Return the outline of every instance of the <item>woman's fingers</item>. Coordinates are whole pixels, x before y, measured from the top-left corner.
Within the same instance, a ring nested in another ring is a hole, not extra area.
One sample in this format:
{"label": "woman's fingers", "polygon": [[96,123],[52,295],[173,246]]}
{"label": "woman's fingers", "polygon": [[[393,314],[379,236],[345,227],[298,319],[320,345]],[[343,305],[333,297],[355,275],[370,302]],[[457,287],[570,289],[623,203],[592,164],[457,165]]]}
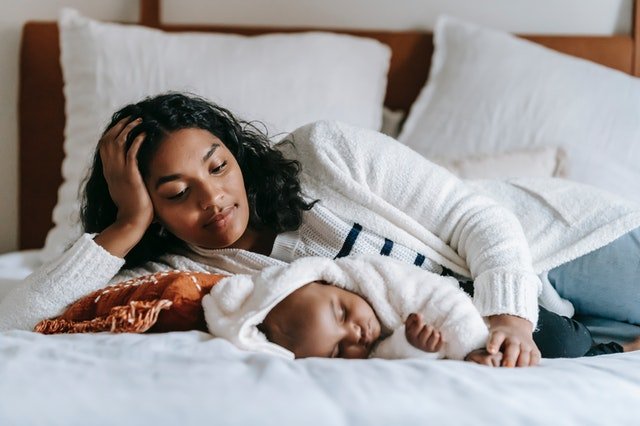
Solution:
{"label": "woman's fingers", "polygon": [[146,136],[146,133],[141,133],[134,139],[127,153],[127,162],[130,166],[134,166],[137,171],[137,155],[140,147],[144,141]]}
{"label": "woman's fingers", "polygon": [[114,140],[131,121],[131,116],[126,116],[128,117],[123,118],[110,128],[106,130],[100,139],[100,144],[105,144],[109,142]]}
{"label": "woman's fingers", "polygon": [[108,186],[111,197],[118,210],[117,219],[123,223],[133,224],[142,228],[146,229],[153,218],[153,206],[138,167],[137,156],[140,148],[146,138],[146,133],[141,133],[134,138],[128,150],[126,147],[126,143],[130,136],[132,130],[143,122],[140,118],[133,120],[129,116],[119,121],[107,132],[103,136],[100,141],[99,151],[103,167],[103,173]]}
{"label": "woman's fingers", "polygon": [[528,365],[533,366],[540,364],[541,354],[538,348],[536,346],[531,352],[530,360],[530,364]]}
{"label": "woman's fingers", "polygon": [[126,125],[121,131],[116,138],[116,142],[122,147],[124,147],[128,138],[129,133],[137,126],[141,124],[142,120],[141,118],[137,118]]}
{"label": "woman's fingers", "polygon": [[509,342],[505,345],[503,353],[502,366],[509,367],[515,367],[518,358],[521,352],[521,349],[518,343]]}
{"label": "woman's fingers", "polygon": [[122,119],[104,133],[99,142],[100,148],[107,147],[111,147],[115,145],[116,148],[121,151],[126,144],[127,138],[131,131],[142,122],[141,117],[131,121],[130,116]]}
{"label": "woman's fingers", "polygon": [[504,342],[506,335],[502,332],[498,331],[492,333],[486,347],[487,351],[491,354],[495,354],[499,352]]}
{"label": "woman's fingers", "polygon": [[[101,139],[99,143],[99,150],[101,159],[103,163],[105,174],[117,173],[118,169],[124,168],[127,163],[131,163],[131,155],[136,156],[140,145],[144,139],[144,136],[138,141],[136,149],[132,153],[131,148],[125,152],[126,143],[128,136],[132,130],[142,122],[141,118],[128,122],[129,117],[119,121],[110,131],[114,129],[113,133],[107,132]],[[104,176],[106,177],[108,181],[108,176]]]}
{"label": "woman's fingers", "polygon": [[527,350],[521,349],[520,353],[517,359],[516,364],[517,367],[526,367],[530,365],[531,358],[531,354],[530,350]]}

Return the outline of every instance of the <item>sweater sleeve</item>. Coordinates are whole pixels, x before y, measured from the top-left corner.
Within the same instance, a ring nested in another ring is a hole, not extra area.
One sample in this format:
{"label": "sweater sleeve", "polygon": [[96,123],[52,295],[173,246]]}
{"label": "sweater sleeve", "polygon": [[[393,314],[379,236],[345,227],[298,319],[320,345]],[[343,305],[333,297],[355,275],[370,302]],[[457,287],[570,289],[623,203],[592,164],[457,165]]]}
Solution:
{"label": "sweater sleeve", "polygon": [[[319,122],[306,127],[293,134],[296,148],[310,187],[329,187],[349,200],[359,204],[421,241],[458,266],[458,270],[465,269],[474,281],[474,303],[482,315],[510,314],[522,317],[535,324],[537,320],[537,300],[541,285],[539,278],[534,272],[529,247],[523,230],[515,215],[493,200],[473,190],[454,175],[389,137],[370,131],[328,122]],[[322,196],[329,193],[320,190],[313,194]],[[340,215],[354,212],[335,212]]]}
{"label": "sweater sleeve", "polygon": [[32,330],[39,321],[59,315],[66,306],[83,296],[108,284],[124,265],[124,260],[114,256],[94,242],[92,234],[84,234],[65,252],[58,258],[44,265],[29,276],[0,302],[0,330],[18,329]]}

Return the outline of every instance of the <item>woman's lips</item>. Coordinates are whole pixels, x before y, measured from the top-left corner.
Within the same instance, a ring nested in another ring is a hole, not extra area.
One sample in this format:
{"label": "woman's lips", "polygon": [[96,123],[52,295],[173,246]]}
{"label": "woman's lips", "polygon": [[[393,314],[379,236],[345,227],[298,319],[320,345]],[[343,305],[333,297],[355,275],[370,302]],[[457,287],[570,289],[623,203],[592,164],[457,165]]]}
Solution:
{"label": "woman's lips", "polygon": [[204,227],[207,228],[213,227],[216,228],[220,228],[226,226],[227,223],[234,210],[235,206],[236,205],[232,205],[224,208],[218,213],[209,218],[205,223]]}

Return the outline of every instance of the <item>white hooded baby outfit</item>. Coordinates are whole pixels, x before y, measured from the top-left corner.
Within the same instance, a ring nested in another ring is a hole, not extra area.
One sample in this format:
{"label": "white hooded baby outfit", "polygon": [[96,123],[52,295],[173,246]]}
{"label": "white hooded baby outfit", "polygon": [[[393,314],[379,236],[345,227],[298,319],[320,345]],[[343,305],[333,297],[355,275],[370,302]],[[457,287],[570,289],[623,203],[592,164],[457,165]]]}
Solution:
{"label": "white hooded baby outfit", "polygon": [[[227,339],[242,349],[278,355],[293,359],[294,353],[269,341],[257,327],[275,306],[294,291],[313,281],[323,281],[360,295],[371,305],[380,322],[382,339],[374,348],[370,356],[389,359],[413,357],[434,357],[454,359],[463,359],[470,351],[485,346],[488,336],[488,329],[482,317],[467,294],[459,288],[458,283],[454,278],[442,276],[396,260],[375,255],[345,257],[337,260],[318,257],[301,258],[286,266],[272,266],[254,274],[239,274],[221,280],[202,301],[208,328],[213,335]],[[409,344],[405,337],[404,324],[410,313],[422,313],[425,323],[433,326],[441,332],[445,343],[438,353],[429,353],[418,350]]]}

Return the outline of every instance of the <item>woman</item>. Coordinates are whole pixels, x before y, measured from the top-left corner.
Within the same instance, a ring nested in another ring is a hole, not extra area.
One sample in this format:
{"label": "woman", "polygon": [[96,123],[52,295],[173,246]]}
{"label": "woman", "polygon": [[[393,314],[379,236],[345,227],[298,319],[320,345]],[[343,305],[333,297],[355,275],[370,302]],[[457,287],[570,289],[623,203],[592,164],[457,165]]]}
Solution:
{"label": "woman", "polygon": [[[82,215],[86,233],[58,259],[38,270],[0,304],[0,328],[31,328],[40,319],[58,314],[66,304],[91,291],[128,276],[170,268],[243,273],[308,255],[338,257],[356,253],[375,253],[391,256],[436,272],[453,274],[461,280],[473,281],[474,303],[489,324],[491,335],[486,348],[491,353],[503,352],[502,366],[537,365],[540,354],[531,337],[538,314],[538,297],[562,311],[562,302],[550,286],[542,287],[539,275],[560,265],[576,265],[571,261],[605,245],[612,256],[621,250],[613,240],[635,238],[630,231],[640,226],[640,210],[613,197],[585,187],[558,181],[523,181],[517,186],[503,182],[465,183],[401,145],[381,135],[335,123],[317,123],[299,128],[284,142],[272,147],[266,137],[249,124],[236,120],[230,112],[200,98],[172,93],[149,98],[118,111],[100,140],[85,191]],[[618,280],[611,299],[629,290],[633,299],[625,299],[633,311],[640,298],[636,285]],[[546,192],[561,197],[564,203],[553,205],[540,198]],[[580,211],[582,199],[592,211]]]}

